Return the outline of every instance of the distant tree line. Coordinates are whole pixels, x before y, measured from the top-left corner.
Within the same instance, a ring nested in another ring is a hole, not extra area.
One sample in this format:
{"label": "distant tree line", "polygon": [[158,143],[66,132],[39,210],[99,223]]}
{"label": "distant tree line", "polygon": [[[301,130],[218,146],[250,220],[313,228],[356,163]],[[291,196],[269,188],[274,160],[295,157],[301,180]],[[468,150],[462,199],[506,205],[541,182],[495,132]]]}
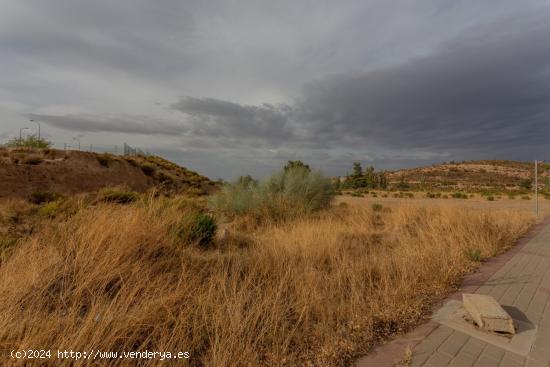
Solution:
{"label": "distant tree line", "polygon": [[376,171],[374,167],[370,166],[363,170],[360,162],[354,162],[353,165],[352,172],[346,176],[345,181],[341,184],[341,188],[346,189],[368,188],[373,189],[387,189],[388,182],[385,171]]}

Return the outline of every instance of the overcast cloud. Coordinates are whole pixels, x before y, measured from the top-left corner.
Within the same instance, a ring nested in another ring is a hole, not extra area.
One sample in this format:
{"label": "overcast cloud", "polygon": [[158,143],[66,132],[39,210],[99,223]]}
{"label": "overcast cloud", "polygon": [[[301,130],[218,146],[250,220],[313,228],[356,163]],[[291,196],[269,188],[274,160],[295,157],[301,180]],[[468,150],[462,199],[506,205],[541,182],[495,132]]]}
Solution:
{"label": "overcast cloud", "polygon": [[301,159],[332,174],[344,174],[355,160],[382,168],[406,167],[456,159],[549,159],[550,123],[550,6],[548,1],[459,1],[453,0],[389,1],[214,1],[138,0],[102,1],[3,0],[0,23],[0,138],[18,135],[20,127],[36,128],[31,119],[42,122],[42,133],[60,147],[78,137],[84,145],[114,151],[125,142],[164,156],[214,178],[230,178],[246,173],[263,176],[289,159]]}

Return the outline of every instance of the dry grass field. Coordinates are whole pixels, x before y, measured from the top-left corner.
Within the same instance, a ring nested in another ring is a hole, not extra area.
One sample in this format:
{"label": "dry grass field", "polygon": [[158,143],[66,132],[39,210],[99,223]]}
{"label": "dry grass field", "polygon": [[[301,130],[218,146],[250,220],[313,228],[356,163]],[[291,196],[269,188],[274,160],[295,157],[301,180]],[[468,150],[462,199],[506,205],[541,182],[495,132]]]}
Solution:
{"label": "dry grass field", "polygon": [[[484,259],[507,249],[535,220],[530,211],[503,207],[456,205],[444,200],[438,205],[421,205],[408,201],[340,197],[330,208],[284,221],[268,221],[253,225],[234,221],[225,224],[223,233],[207,248],[199,246],[194,238],[180,235],[181,220],[202,209],[201,200],[155,197],[151,195],[126,205],[98,202],[89,205],[77,200],[71,204],[70,215],[50,215],[40,217],[41,207],[12,201],[0,205],[0,219],[12,226],[28,222],[13,212],[23,208],[39,218],[10,248],[0,264],[0,344],[2,350],[39,348],[116,351],[189,351],[189,366],[339,366],[348,364],[375,344],[415,326],[426,316],[433,304],[455,288],[462,276],[476,268]],[[116,360],[82,361],[82,365],[135,365],[137,360]],[[72,365],[73,361],[52,359],[50,365]],[[141,360],[142,364],[159,364],[158,360]]]}

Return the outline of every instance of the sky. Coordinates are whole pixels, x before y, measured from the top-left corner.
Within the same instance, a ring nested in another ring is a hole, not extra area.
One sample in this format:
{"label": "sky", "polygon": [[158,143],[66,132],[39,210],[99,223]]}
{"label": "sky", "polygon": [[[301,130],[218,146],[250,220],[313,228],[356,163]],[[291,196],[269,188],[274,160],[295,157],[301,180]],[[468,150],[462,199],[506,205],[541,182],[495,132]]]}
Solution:
{"label": "sky", "polygon": [[355,161],[381,169],[412,167],[453,160],[488,159],[550,159],[550,1],[532,0],[427,0],[363,1],[151,0],[0,0],[0,142],[22,134],[34,134],[40,121],[42,136],[53,142],[54,146],[120,152],[124,143],[167,158],[210,177],[231,179],[247,173],[260,178],[281,167],[288,160],[300,159],[332,176],[347,173]]}

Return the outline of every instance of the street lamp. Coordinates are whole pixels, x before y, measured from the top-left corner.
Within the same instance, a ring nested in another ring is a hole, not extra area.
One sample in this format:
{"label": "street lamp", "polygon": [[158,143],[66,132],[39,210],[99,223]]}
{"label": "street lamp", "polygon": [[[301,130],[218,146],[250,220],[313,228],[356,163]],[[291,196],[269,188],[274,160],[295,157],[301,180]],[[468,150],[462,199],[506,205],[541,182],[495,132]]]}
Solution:
{"label": "street lamp", "polygon": [[32,119],[30,119],[29,122],[33,122],[37,124],[38,128],[38,140],[41,140],[41,133],[40,124],[39,122]]}
{"label": "street lamp", "polygon": [[78,141],[78,150],[82,150],[81,149],[80,139],[77,137],[73,137],[73,141],[74,140]]}
{"label": "street lamp", "polygon": [[22,132],[23,130],[27,130],[30,128],[28,127],[22,127],[24,128],[20,128],[20,132],[19,137],[20,143],[22,140]]}

